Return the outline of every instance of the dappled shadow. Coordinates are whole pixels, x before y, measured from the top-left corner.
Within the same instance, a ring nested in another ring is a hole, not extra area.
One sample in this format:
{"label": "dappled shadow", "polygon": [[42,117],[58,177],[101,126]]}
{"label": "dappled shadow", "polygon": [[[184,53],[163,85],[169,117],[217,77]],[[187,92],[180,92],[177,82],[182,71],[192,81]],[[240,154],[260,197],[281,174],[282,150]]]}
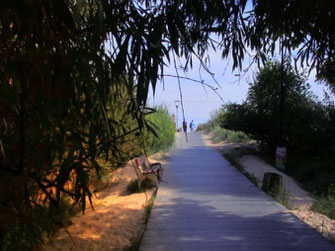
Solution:
{"label": "dappled shadow", "polygon": [[94,197],[94,212],[88,205],[84,215],[80,214],[70,219],[74,224],[59,230],[54,237],[49,245],[42,247],[42,250],[123,250],[131,246],[133,241],[138,241],[143,231],[146,214],[144,207],[147,201],[152,197],[154,190],[149,190],[144,193],[137,193],[120,196],[127,188],[127,184],[136,177],[131,166],[126,166],[125,168],[116,170],[110,178],[110,184],[103,190]]}
{"label": "dappled shadow", "polygon": [[94,193],[94,199],[104,199],[109,196],[117,195],[123,191],[124,189],[124,185],[119,183],[119,181],[114,181],[116,182],[111,182],[106,184],[105,187],[98,192],[96,193]]}
{"label": "dappled shadow", "polygon": [[327,241],[318,233],[297,218],[251,183],[225,160],[219,153],[205,146],[199,133],[192,133],[187,144],[181,137],[177,138],[177,144],[169,159],[164,176],[165,183],[161,185],[142,245],[143,250],[276,250],[334,250],[334,246]]}
{"label": "dappled shadow", "polygon": [[74,224],[67,228],[59,231],[49,246],[43,247],[43,250],[120,250],[129,247],[136,238],[138,238],[141,233],[138,228],[138,225],[143,225],[144,215],[143,208],[139,209],[125,208],[121,205],[105,206],[100,204],[96,211],[87,210],[84,217],[80,215],[72,218]]}
{"label": "dappled shadow", "polygon": [[222,195],[226,194],[231,196],[235,196],[243,198],[262,197],[267,197],[263,194],[260,194],[259,189],[251,183],[241,174],[237,170],[231,166],[229,162],[223,158],[220,154],[207,147],[201,146],[195,146],[190,148],[180,149],[169,159],[164,176],[165,186],[172,189],[178,189],[178,192],[193,193],[196,195],[208,195],[206,196]]}
{"label": "dappled shadow", "polygon": [[166,204],[161,204],[155,205],[142,243],[142,250],[177,250],[334,250],[334,246],[307,225],[288,212],[273,212],[251,207],[245,208],[237,207],[234,211],[207,205],[206,203],[194,200],[187,200],[180,198],[171,200]]}

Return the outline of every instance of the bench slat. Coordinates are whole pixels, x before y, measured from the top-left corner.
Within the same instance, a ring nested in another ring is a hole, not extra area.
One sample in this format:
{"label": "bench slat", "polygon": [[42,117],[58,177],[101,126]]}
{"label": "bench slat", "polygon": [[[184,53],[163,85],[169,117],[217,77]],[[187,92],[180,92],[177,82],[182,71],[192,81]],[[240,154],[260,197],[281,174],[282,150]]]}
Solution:
{"label": "bench slat", "polygon": [[[154,182],[157,187],[158,185],[158,183],[157,178],[161,169],[161,165],[159,162],[151,164],[149,162],[146,156],[144,155],[141,156],[136,158],[135,157],[135,162],[136,166],[134,166],[135,171],[138,177],[139,185],[143,182],[145,178],[149,178],[150,179]],[[144,165],[144,169],[143,171],[143,167]]]}
{"label": "bench slat", "polygon": [[143,164],[148,168],[150,167],[147,157],[144,155],[141,156],[136,158],[136,163],[139,167],[143,165]]}

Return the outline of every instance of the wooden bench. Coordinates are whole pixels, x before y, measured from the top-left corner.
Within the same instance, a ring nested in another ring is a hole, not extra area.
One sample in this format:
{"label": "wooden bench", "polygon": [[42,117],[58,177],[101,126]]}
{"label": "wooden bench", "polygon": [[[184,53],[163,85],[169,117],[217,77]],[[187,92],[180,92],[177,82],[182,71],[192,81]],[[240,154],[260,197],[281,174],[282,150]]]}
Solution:
{"label": "wooden bench", "polygon": [[161,163],[158,162],[150,164],[146,156],[142,154],[142,156],[135,158],[135,163],[134,168],[136,173],[138,177],[138,182],[139,188],[141,188],[142,182],[147,178],[151,180],[156,187],[158,187],[158,182],[159,180],[160,182],[163,169],[162,168]]}

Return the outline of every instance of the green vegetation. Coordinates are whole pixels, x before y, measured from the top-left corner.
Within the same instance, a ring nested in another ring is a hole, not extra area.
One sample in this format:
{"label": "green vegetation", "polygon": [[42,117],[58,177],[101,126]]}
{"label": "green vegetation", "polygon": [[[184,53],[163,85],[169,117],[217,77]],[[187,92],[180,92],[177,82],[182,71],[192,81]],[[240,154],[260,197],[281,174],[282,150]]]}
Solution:
{"label": "green vegetation", "polygon": [[[147,202],[144,208],[145,212],[144,220],[144,224],[147,224],[148,220],[149,220],[150,214],[156,198],[156,193],[154,193],[150,199]],[[142,239],[143,239],[144,231],[143,231],[137,236],[136,236],[134,240],[132,240],[130,247],[125,250],[127,251],[138,251],[140,247]]]}
{"label": "green vegetation", "polygon": [[[72,207],[68,204],[68,209],[64,212],[61,199],[65,198],[69,204],[80,205],[81,209],[85,210],[87,200],[91,203],[92,192],[101,189],[99,180],[107,178],[109,172],[121,166],[128,160],[141,154],[144,150],[139,135],[145,135],[143,144],[150,153],[166,149],[173,144],[174,136],[166,132],[167,128],[173,127],[173,123],[166,110],[159,108],[156,115],[154,109],[145,109],[134,114],[144,116],[140,119],[146,124],[142,129],[133,113],[128,110],[134,103],[135,98],[133,93],[129,93],[121,81],[118,86],[112,86],[110,95],[106,95],[105,108],[104,113],[96,107],[101,106],[98,93],[92,86],[88,85],[81,91],[74,92],[78,97],[76,103],[61,107],[60,103],[45,99],[36,101],[36,105],[41,107],[37,110],[29,104],[25,107],[27,114],[35,122],[25,126],[25,138],[27,142],[25,152],[26,160],[24,164],[25,172],[21,174],[15,163],[20,163],[18,151],[10,151],[18,142],[19,137],[16,133],[14,110],[8,109],[4,128],[5,134],[1,136],[2,161],[8,166],[2,170],[2,177],[0,181],[0,197],[2,202],[0,206],[0,214],[1,222],[0,233],[4,247],[18,249],[41,243],[48,240],[47,236],[57,228],[67,223],[69,218],[65,212],[70,211]],[[5,97],[14,87],[7,85],[0,85],[0,99]],[[165,142],[166,138],[153,136],[154,130],[159,132],[158,135],[169,135],[169,142]],[[105,127],[105,115],[110,118],[110,126]],[[43,214],[44,221],[39,221],[39,214]],[[164,120],[165,127],[160,125],[160,119]],[[152,129],[154,122],[158,124],[157,129]],[[26,236],[18,241],[14,238],[18,238],[22,235]],[[52,217],[48,221],[45,217]]]}
{"label": "green vegetation", "polygon": [[197,129],[199,131],[204,131],[207,133],[211,133],[212,139],[214,142],[218,142],[223,141],[230,143],[239,143],[246,142],[250,141],[250,138],[245,134],[243,132],[237,131],[228,130],[220,126],[222,120],[225,115],[223,110],[221,109],[216,111],[211,114],[211,118],[207,123],[199,125]]}
{"label": "green vegetation", "polygon": [[[114,159],[109,159],[108,163],[103,159],[99,158],[95,164],[99,166],[98,173],[98,177],[95,169],[87,169],[87,181],[88,189],[96,192],[104,188],[108,179],[110,172],[114,169],[121,166],[123,162],[139,155],[145,152],[154,153],[160,151],[166,151],[171,148],[174,142],[174,126],[171,118],[165,108],[159,107],[156,110],[152,110],[148,116],[148,122],[152,128],[148,129],[144,129],[136,134],[132,133],[124,136],[120,141],[116,141],[119,151],[119,158],[114,160],[117,165],[112,165]],[[57,206],[47,203],[47,197],[42,201],[37,201],[37,197],[44,197],[43,192],[35,188],[36,192],[34,195],[31,190],[31,196],[36,197],[34,206],[27,212],[25,222],[18,222],[7,226],[3,239],[3,248],[6,250],[28,248],[48,242],[49,238],[57,229],[70,223],[70,218],[77,212],[78,206],[72,208],[73,199],[69,196],[62,195],[61,200]],[[123,128],[118,128],[120,133],[127,128],[131,128],[137,123],[129,117],[119,115],[123,122]],[[16,222],[16,218],[7,213],[10,208],[3,208],[5,210],[1,216],[5,218],[4,223]],[[138,192],[137,181],[128,186],[129,192]],[[118,112],[122,112],[122,105]],[[150,187],[149,183],[143,187]],[[108,107],[111,107],[111,103],[108,103]],[[52,197],[53,191],[49,191]],[[75,176],[70,175],[73,180]],[[114,116],[116,120],[118,116]],[[122,102],[123,99],[117,102]]]}
{"label": "green vegetation", "polygon": [[312,210],[318,212],[327,216],[331,219],[335,219],[335,184],[333,184],[329,186],[327,193],[322,195],[320,199],[312,206]]}
{"label": "green vegetation", "polygon": [[148,130],[144,135],[144,146],[148,154],[151,154],[160,151],[166,151],[170,150],[174,143],[175,133],[175,129],[174,124],[168,112],[167,108],[163,107],[164,106],[160,106],[155,108],[156,112],[147,116],[147,120],[152,123],[155,134],[149,132]]}
{"label": "green vegetation", "polygon": [[289,209],[291,209],[292,208],[290,204],[289,205],[288,200],[290,195],[289,192],[284,188],[286,187],[282,187],[278,189],[275,188],[274,190],[278,191],[275,193],[269,193],[270,196],[274,197],[274,199],[285,207]]}
{"label": "green vegetation", "polygon": [[333,195],[322,196],[312,207],[312,210],[321,214],[323,214],[334,220],[335,218],[335,209],[334,211],[335,205],[335,196]]}
{"label": "green vegetation", "polygon": [[282,144],[286,146],[293,152],[306,151],[309,146],[309,152],[312,152],[315,144],[321,142],[316,138],[311,136],[315,136],[315,130],[321,131],[321,125],[317,125],[321,118],[319,105],[310,91],[303,75],[295,72],[289,62],[285,62],[283,71],[280,62],[268,62],[256,75],[254,81],[250,86],[246,100],[243,104],[229,104],[224,107],[225,116],[221,121],[223,127],[227,129],[243,131],[262,145],[266,145],[273,155],[277,146],[279,145],[279,138],[281,82],[283,80],[284,100],[283,104],[284,110],[282,124],[283,122],[283,140]]}
{"label": "green vegetation", "polygon": [[[333,5],[327,0],[319,0],[317,5],[314,0],[298,1],[276,1],[270,5],[265,1],[256,0],[246,9],[247,1],[214,0],[210,1],[160,1],[152,0],[118,1],[96,0],[87,1],[63,0],[51,1],[33,0],[25,1],[1,0],[0,5],[0,206],[0,250],[14,227],[32,221],[34,209],[42,202],[47,213],[54,207],[59,207],[63,197],[69,196],[73,204],[85,210],[87,201],[91,202],[92,195],[89,187],[93,171],[100,178],[102,161],[111,168],[115,168],[143,149],[134,149],[134,138],[153,127],[145,118],[153,110],[146,108],[149,88],[156,89],[157,80],[164,78],[164,65],[171,63],[177,68],[187,69],[192,66],[195,58],[199,59],[202,67],[207,69],[205,59],[209,48],[219,49],[223,58],[233,57],[233,68],[241,67],[244,57],[249,49],[253,51],[258,62],[263,62],[267,54],[274,54],[279,45],[278,40],[284,38],[283,47],[289,51],[299,48],[297,60],[315,68],[319,78],[326,80],[332,87],[334,83],[334,54],[335,42],[333,38]],[[176,56],[184,58],[182,67],[176,67]],[[318,124],[328,125],[328,116]],[[242,135],[234,135],[231,140],[238,140]],[[330,134],[327,139],[333,139],[335,134]],[[219,40],[214,42],[213,35]],[[332,141],[327,144],[333,147]]]}
{"label": "green vegetation", "polygon": [[154,194],[147,203],[145,207],[145,223],[147,223],[148,222],[151,211],[154,204],[154,202],[156,198],[156,194]]}
{"label": "green vegetation", "polygon": [[[222,154],[231,164],[233,166],[240,172],[252,183],[257,186],[259,186],[259,180],[254,176],[248,173],[244,168],[239,162],[239,158],[245,154],[250,154],[249,150],[242,151],[238,148],[235,152]],[[284,206],[290,209],[290,206],[288,202],[289,194],[289,192],[284,188],[280,188],[282,189],[273,189],[276,191],[280,191],[277,193],[273,193],[269,192],[268,195],[272,196],[275,200]]]}
{"label": "green vegetation", "polygon": [[[308,191],[324,198],[315,208],[325,207],[335,209],[328,189],[335,183],[334,153],[335,147],[335,104],[329,97],[322,102],[318,102],[309,90],[309,86],[306,82],[303,74],[295,72],[293,67],[286,61],[283,69],[279,62],[268,62],[257,74],[254,81],[250,86],[246,101],[242,104],[229,104],[222,107],[221,126],[226,129],[241,131],[260,143],[263,153],[274,158],[276,147],[279,143],[279,128],[280,86],[282,77],[284,81],[284,100],[283,105],[284,109],[283,122],[283,145],[288,148],[288,160],[286,168],[286,172],[291,175],[298,181],[304,185]],[[286,197],[284,191],[282,198]]]}

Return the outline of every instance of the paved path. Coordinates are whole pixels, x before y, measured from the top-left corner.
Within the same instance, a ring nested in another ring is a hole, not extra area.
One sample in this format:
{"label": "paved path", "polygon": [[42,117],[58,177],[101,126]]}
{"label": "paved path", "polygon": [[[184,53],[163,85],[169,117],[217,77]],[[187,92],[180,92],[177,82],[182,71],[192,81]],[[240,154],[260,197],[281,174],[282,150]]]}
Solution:
{"label": "paved path", "polygon": [[189,144],[185,144],[185,139],[179,136],[176,148],[172,151],[169,162],[163,177],[166,183],[161,183],[153,209],[139,250],[145,251],[154,250],[269,250],[335,250],[335,246],[326,240],[318,233],[290,213],[283,207],[267,196],[237,171],[218,153],[208,147],[204,146],[201,135],[197,133],[191,133],[189,137]]}

